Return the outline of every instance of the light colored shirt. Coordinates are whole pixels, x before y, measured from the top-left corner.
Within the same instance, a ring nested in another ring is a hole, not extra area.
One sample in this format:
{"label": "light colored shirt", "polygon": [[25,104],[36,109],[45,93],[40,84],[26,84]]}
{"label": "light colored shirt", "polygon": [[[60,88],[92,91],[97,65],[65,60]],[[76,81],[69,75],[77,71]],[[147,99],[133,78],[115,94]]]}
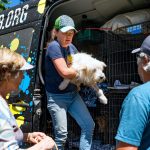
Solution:
{"label": "light colored shirt", "polygon": [[18,150],[18,149],[20,150],[19,146],[19,142],[23,140],[23,134],[21,130],[18,126],[14,117],[10,111],[8,105],[4,99],[0,96],[0,150]]}

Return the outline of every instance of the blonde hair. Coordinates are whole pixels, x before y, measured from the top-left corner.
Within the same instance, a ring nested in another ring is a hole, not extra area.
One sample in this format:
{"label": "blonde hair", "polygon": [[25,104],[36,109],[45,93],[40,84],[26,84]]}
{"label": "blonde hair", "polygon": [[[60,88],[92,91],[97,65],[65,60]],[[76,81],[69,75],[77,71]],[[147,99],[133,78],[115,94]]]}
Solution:
{"label": "blonde hair", "polygon": [[19,54],[10,50],[11,49],[5,48],[0,48],[0,81],[7,80],[8,77],[12,76],[16,76],[20,68],[24,65],[25,61],[25,59]]}
{"label": "blonde hair", "polygon": [[50,31],[49,36],[46,44],[46,48],[47,48],[49,43],[57,39],[56,34],[57,31],[58,33],[58,30],[54,28]]}

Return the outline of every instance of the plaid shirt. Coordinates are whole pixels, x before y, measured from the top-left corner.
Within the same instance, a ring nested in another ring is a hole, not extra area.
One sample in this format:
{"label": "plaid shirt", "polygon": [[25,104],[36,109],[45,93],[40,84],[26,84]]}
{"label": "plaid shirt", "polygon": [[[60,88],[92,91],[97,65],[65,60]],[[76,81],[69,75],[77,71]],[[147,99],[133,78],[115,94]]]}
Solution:
{"label": "plaid shirt", "polygon": [[0,150],[19,150],[17,149],[21,150],[20,149],[18,144],[20,140],[21,142],[23,138],[23,134],[19,127],[18,126],[14,117],[10,111],[8,105],[4,99],[0,96]]}

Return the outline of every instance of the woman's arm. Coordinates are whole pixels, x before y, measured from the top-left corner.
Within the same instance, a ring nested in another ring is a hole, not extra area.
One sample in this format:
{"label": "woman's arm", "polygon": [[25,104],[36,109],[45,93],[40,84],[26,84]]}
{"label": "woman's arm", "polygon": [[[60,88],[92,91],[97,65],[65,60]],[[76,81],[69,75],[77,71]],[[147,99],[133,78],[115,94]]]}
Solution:
{"label": "woman's arm", "polygon": [[68,67],[64,59],[65,58],[60,58],[53,60],[53,63],[60,76],[64,78],[71,79],[75,77],[76,77],[77,73],[73,68],[68,68]]}

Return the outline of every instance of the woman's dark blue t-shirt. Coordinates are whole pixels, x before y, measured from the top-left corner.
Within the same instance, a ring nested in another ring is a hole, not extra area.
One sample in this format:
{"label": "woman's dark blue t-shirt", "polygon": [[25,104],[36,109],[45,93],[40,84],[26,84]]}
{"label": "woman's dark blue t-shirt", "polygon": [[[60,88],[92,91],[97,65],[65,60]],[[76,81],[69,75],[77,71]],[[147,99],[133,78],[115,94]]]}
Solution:
{"label": "woman's dark blue t-shirt", "polygon": [[66,48],[61,47],[59,43],[56,41],[54,41],[50,43],[47,49],[45,57],[45,87],[48,92],[53,93],[61,94],[69,92],[72,92],[77,90],[77,87],[73,84],[70,83],[67,87],[67,88],[63,90],[59,90],[59,88],[58,88],[60,84],[63,80],[64,79],[60,76],[55,68],[54,64],[53,64],[52,60],[60,58],[64,58],[67,62],[67,56],[73,54],[77,53],[77,50],[73,44],[71,44]]}

